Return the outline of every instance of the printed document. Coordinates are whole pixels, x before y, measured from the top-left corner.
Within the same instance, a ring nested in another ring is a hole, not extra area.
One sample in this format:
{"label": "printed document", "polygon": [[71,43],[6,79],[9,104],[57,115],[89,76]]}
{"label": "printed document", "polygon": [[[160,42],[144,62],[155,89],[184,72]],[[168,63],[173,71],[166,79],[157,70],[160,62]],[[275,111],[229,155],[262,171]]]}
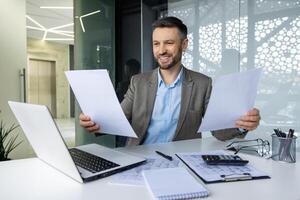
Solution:
{"label": "printed document", "polygon": [[252,165],[248,164],[244,166],[240,166],[212,165],[207,165],[203,159],[202,160],[202,155],[208,154],[211,155],[224,155],[229,154],[222,150],[214,150],[216,151],[203,152],[181,153],[176,154],[181,160],[199,176],[200,176],[202,180],[206,183],[215,182],[219,182],[225,181],[223,177],[229,177],[233,175],[237,175],[239,176],[245,174],[249,174],[252,178],[256,178],[263,177],[267,178],[268,176],[267,174],[253,167]]}
{"label": "printed document", "polygon": [[91,117],[92,121],[100,125],[101,129],[101,133],[124,136],[133,137],[137,137],[135,133],[127,119],[124,113],[118,100],[108,73],[107,70],[77,70],[75,71],[69,71],[65,72],[72,89],[83,113]]}
{"label": "printed document", "polygon": [[258,83],[262,70],[263,69],[255,69],[244,72],[225,75],[220,77],[216,80],[212,90],[208,106],[205,114],[201,124],[198,130],[198,132],[218,130],[222,129],[231,128],[235,128],[235,122],[241,117],[254,107],[256,96]]}
{"label": "printed document", "polygon": [[153,157],[148,157],[146,163],[137,167],[134,168],[117,174],[112,176],[111,179],[110,183],[115,184],[127,185],[138,186],[144,186],[145,184],[144,179],[142,175],[142,171],[147,170],[155,169],[170,168],[178,167],[180,163],[179,159],[174,159],[170,161],[164,158],[158,157]]}

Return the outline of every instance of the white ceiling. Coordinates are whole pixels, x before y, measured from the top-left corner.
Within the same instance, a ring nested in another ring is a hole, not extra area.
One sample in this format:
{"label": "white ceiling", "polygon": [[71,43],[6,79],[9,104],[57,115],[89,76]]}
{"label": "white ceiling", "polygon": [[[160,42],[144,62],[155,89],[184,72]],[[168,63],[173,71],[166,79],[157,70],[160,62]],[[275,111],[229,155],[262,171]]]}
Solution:
{"label": "white ceiling", "polygon": [[[73,7],[73,0],[26,0],[26,11],[27,17],[26,21],[27,25],[27,37],[39,39],[52,40],[55,42],[70,44],[73,44],[73,34],[74,36],[73,30],[74,26],[71,24],[74,22],[73,17],[73,9],[44,9],[39,7],[44,6],[54,6],[69,7]],[[68,25],[65,27],[60,27],[60,26]]]}

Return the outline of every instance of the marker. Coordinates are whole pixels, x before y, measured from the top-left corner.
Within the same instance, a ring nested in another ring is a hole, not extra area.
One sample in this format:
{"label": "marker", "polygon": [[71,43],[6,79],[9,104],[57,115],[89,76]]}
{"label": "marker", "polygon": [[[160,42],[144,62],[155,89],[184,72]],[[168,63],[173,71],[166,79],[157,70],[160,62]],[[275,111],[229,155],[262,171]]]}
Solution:
{"label": "marker", "polygon": [[159,151],[155,151],[157,154],[171,161],[174,159],[170,156],[163,153]]}
{"label": "marker", "polygon": [[289,129],[289,132],[287,136],[289,138],[293,138],[294,133],[294,129]]}

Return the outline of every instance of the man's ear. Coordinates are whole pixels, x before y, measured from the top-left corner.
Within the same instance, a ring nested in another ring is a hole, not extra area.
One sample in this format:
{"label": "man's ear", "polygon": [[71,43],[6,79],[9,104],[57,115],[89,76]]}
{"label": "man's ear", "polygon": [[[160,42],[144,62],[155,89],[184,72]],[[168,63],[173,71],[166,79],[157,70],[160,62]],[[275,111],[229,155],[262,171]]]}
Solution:
{"label": "man's ear", "polygon": [[186,37],[182,42],[182,48],[184,52],[187,48],[188,46],[188,40]]}

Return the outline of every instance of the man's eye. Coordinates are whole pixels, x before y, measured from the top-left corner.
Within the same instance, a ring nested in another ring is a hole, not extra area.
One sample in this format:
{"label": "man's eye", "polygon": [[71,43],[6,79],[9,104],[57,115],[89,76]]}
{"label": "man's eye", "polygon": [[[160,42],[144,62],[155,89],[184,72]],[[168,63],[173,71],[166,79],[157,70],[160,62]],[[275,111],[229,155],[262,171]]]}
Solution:
{"label": "man's eye", "polygon": [[153,43],[154,46],[158,46],[160,44],[156,43]]}

